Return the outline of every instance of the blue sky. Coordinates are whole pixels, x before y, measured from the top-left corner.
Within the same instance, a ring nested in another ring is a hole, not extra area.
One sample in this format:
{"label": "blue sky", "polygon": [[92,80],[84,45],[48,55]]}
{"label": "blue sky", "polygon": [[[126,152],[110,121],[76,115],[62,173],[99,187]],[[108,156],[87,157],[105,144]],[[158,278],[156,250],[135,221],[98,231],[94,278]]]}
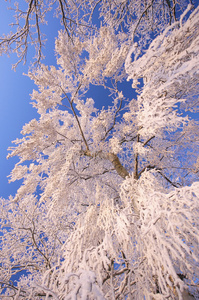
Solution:
{"label": "blue sky", "polygon": [[[20,132],[24,124],[29,122],[32,119],[38,117],[36,111],[30,104],[30,95],[35,87],[33,82],[27,77],[22,74],[28,72],[29,64],[29,58],[34,57],[34,49],[30,49],[28,56],[28,61],[26,65],[20,64],[17,68],[15,73],[12,69],[12,64],[16,63],[17,57],[12,54],[9,58],[6,55],[0,56],[0,197],[6,198],[10,195],[14,195],[21,182],[17,182],[8,184],[8,179],[7,177],[10,173],[18,159],[17,158],[5,159],[8,153],[7,149],[13,144],[10,142],[17,138],[21,137]],[[57,64],[54,55],[54,42],[58,31],[61,27],[59,21],[50,14],[48,17],[48,25],[43,27],[43,30],[47,38],[46,46],[43,52],[46,58],[43,62],[48,65]],[[4,32],[6,33],[10,31],[8,24],[12,22],[12,12],[6,9],[9,3],[1,0],[0,3],[0,35]],[[103,99],[107,99],[107,92],[100,88],[96,89],[92,88],[88,96],[94,98],[97,108],[107,105],[107,100],[105,103]],[[135,97],[129,83],[123,83],[123,89],[125,96],[131,98]]]}
{"label": "blue sky", "polygon": [[[23,75],[23,73],[27,74],[30,60],[34,55],[34,49],[30,49],[28,55],[28,60],[26,65],[20,64],[14,72],[12,69],[12,64],[16,63],[17,59],[16,55],[12,54],[9,58],[6,55],[0,56],[0,138],[0,197],[7,198],[11,195],[15,194],[21,183],[21,181],[8,184],[8,177],[18,159],[17,157],[15,158],[5,159],[8,153],[7,149],[12,145],[11,141],[21,137],[20,132],[24,124],[29,122],[31,119],[39,117],[38,116],[35,109],[30,105],[30,95],[36,86],[34,84],[28,77]],[[45,48],[43,51],[46,59],[42,62],[48,65],[56,64],[54,53],[54,46],[55,38],[60,27],[61,29],[59,21],[50,14],[48,17],[48,25],[43,27],[43,31],[46,35],[47,41]],[[0,34],[10,32],[10,27],[7,25],[13,22],[12,16],[12,12],[7,9],[8,3],[0,0]],[[106,100],[107,98],[108,92],[101,88],[92,87],[87,97],[92,97],[96,102],[97,109],[108,104]],[[125,83],[125,94],[131,97],[132,89],[130,88],[131,84],[129,83]]]}
{"label": "blue sky", "polygon": [[[15,73],[12,69],[12,64],[16,63],[17,57],[12,54],[9,58],[6,55],[0,56],[0,197],[6,198],[10,195],[15,193],[21,182],[12,183],[8,184],[8,179],[7,177],[10,173],[18,159],[17,158],[5,159],[8,153],[7,149],[13,144],[10,142],[21,136],[20,132],[24,124],[29,122],[29,121],[37,116],[36,110],[29,104],[30,100],[30,95],[35,87],[33,82],[28,77],[23,75],[23,72],[27,74],[29,66],[29,60],[26,65],[20,64]],[[44,53],[46,57],[43,63],[50,64],[55,64],[54,49],[54,42],[58,29],[60,28],[59,21],[54,18],[51,22],[52,16],[49,16],[49,21],[48,26],[45,26],[44,29],[48,39]],[[7,24],[12,22],[12,13],[6,9],[8,2],[0,1],[0,34],[11,31]],[[34,49],[29,50],[28,61],[34,54]]]}

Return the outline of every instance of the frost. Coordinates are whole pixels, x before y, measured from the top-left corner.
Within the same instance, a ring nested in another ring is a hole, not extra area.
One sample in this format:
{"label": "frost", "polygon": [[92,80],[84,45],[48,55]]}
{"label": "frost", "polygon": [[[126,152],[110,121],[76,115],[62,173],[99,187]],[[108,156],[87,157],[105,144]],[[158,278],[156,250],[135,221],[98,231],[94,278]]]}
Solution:
{"label": "frost", "polygon": [[111,152],[115,153],[113,154],[118,154],[122,149],[121,145],[119,144],[119,140],[115,137],[113,137],[110,141]]}
{"label": "frost", "polygon": [[[15,299],[128,299],[186,299],[188,293],[194,295],[198,294],[198,286],[194,283],[199,277],[199,190],[198,173],[199,133],[197,120],[191,117],[197,109],[199,54],[199,7],[187,16],[185,1],[175,2],[181,17],[178,22],[171,1],[105,1],[98,1],[100,15],[105,17],[99,30],[85,23],[83,11],[88,19],[90,9],[94,11],[95,1],[60,2],[73,8],[72,15],[78,12],[81,17],[81,26],[76,24],[80,29],[69,37],[66,32],[60,31],[55,43],[58,67],[42,65],[28,74],[38,87],[32,94],[32,101],[40,116],[38,120],[34,119],[23,127],[21,140],[16,138],[8,156],[18,156],[19,160],[11,174],[11,181],[22,179],[22,183],[16,194],[8,200],[0,199],[1,252],[0,259],[1,272],[0,279],[3,296]],[[106,106],[96,110],[95,97],[88,98],[89,88],[95,84],[109,91]],[[127,73],[129,79],[133,79],[132,97],[128,100],[121,81],[127,79]],[[151,41],[151,26],[155,29],[156,37]],[[15,286],[11,280],[18,276]],[[120,30],[125,25],[124,32]]]}

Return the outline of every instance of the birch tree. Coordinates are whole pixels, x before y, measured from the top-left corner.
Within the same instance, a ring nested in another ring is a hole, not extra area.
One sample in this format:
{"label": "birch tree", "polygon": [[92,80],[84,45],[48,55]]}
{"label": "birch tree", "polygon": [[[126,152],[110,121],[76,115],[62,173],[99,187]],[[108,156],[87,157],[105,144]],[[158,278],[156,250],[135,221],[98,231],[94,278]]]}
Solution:
{"label": "birch tree", "polygon": [[[146,7],[142,14],[146,19],[138,18],[136,24],[126,15],[116,18],[124,1],[115,1],[113,11],[108,9],[108,1],[103,3],[107,13],[106,23],[90,34],[70,37],[65,30],[60,31],[55,44],[57,67],[43,65],[28,74],[38,87],[32,94],[32,104],[40,116],[24,126],[22,130],[23,138],[15,140],[8,156],[19,156],[19,161],[11,172],[10,181],[22,179],[23,183],[14,196],[7,200],[1,198],[1,272],[0,277],[2,296],[8,299],[186,299],[198,299],[199,257],[198,237],[199,233],[199,168],[198,149],[199,145],[198,122],[194,114],[198,112],[199,28],[199,9],[189,4],[177,20],[174,8],[170,9],[170,17],[153,40],[150,36],[145,39],[140,28],[140,40],[136,42],[135,33],[140,23],[150,19],[154,2],[145,3]],[[109,93],[107,108],[96,109],[95,99],[88,97],[89,88],[96,85],[104,87]],[[124,80],[132,81],[132,98],[127,100],[118,82]],[[121,21],[128,22],[129,31],[120,31]],[[134,4],[126,2],[125,10]],[[110,26],[114,20],[115,27]]]}

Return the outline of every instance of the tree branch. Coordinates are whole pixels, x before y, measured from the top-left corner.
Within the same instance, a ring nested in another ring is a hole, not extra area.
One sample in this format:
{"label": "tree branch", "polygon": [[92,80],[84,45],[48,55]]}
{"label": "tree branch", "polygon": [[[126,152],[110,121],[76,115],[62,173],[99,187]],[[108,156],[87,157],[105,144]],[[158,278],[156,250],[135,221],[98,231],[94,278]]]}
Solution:
{"label": "tree branch", "polygon": [[107,156],[107,157],[109,160],[113,165],[115,169],[118,174],[119,175],[123,178],[125,179],[128,175],[129,177],[129,174],[127,170],[123,167],[118,157],[116,157],[118,156],[112,153],[109,153]]}
{"label": "tree branch", "polygon": [[135,37],[135,33],[144,15],[147,11],[153,4],[154,0],[151,1],[151,2],[142,13],[141,16],[140,16],[138,21],[136,25],[134,30],[133,31],[133,41]]}
{"label": "tree branch", "polygon": [[[138,156],[139,156],[137,152],[135,155],[135,162],[134,173],[134,177],[137,181],[139,177],[138,172]],[[137,144],[139,141],[139,133],[137,136]]]}
{"label": "tree branch", "polygon": [[116,122],[116,118],[118,113],[121,109],[122,104],[122,100],[121,98],[119,106],[115,113],[114,117],[113,124],[107,131],[105,134],[104,138],[101,140],[105,140],[105,139],[109,133],[114,127]]}
{"label": "tree branch", "polygon": [[179,187],[175,184],[167,177],[160,171],[157,172],[165,179],[173,186],[177,188]]}
{"label": "tree branch", "polygon": [[143,147],[147,145],[154,137],[155,139],[155,136],[152,136],[152,137],[147,140],[147,141],[143,143]]}
{"label": "tree branch", "polygon": [[112,164],[113,164],[114,168],[118,174],[120,176],[124,179],[129,175],[128,171],[123,167],[117,155],[113,153],[105,153],[101,151],[95,153],[91,153],[90,150],[87,150],[82,153],[85,155],[93,158],[98,156],[98,157],[109,160]]}

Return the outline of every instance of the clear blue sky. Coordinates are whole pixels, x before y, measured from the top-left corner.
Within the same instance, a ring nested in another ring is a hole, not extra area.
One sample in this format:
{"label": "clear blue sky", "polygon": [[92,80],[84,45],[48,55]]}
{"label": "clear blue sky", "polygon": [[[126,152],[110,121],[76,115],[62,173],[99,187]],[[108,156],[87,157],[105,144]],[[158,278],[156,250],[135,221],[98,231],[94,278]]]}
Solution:
{"label": "clear blue sky", "polygon": [[[39,117],[38,116],[35,109],[29,104],[30,100],[30,95],[35,87],[33,82],[28,77],[23,75],[23,73],[27,74],[29,65],[29,60],[26,65],[20,64],[17,68],[15,73],[12,69],[12,64],[16,63],[17,59],[15,55],[11,54],[9,58],[6,55],[0,56],[0,137],[0,197],[6,198],[10,195],[14,195],[21,182],[19,181],[8,184],[8,180],[7,176],[9,175],[18,159],[19,158],[11,158],[7,160],[6,157],[8,153],[7,149],[12,145],[11,141],[21,137],[20,132],[24,124],[29,122],[31,119]],[[55,38],[60,27],[59,20],[55,19],[52,15],[48,15],[48,25],[43,27],[43,29],[47,37],[47,42],[44,52],[46,59],[42,62],[48,65],[56,64],[54,53],[54,46]],[[0,3],[0,34],[10,32],[10,27],[7,25],[13,22],[12,16],[12,12],[7,9],[9,3],[1,0]],[[104,91],[103,88],[91,88],[88,96],[93,98],[96,102],[97,109],[103,106],[107,106],[107,99],[108,91]],[[125,90],[124,94],[131,98],[132,91],[130,83],[125,83]],[[28,59],[34,57],[34,49],[30,49]]]}
{"label": "clear blue sky", "polygon": [[[29,122],[32,119],[38,117],[36,112],[29,103],[30,101],[30,95],[35,87],[33,82],[27,77],[22,74],[28,72],[29,60],[25,66],[20,64],[15,73],[12,69],[12,64],[16,63],[16,57],[12,54],[9,59],[6,55],[0,56],[0,197],[6,198],[10,195],[14,195],[21,182],[17,182],[8,184],[8,179],[7,177],[10,173],[18,159],[17,158],[5,159],[8,153],[7,149],[13,144],[10,142],[17,138],[21,137],[20,132],[24,124]],[[43,28],[48,40],[44,52],[46,58],[43,62],[48,65],[56,64],[54,53],[54,45],[55,37],[57,37],[57,33],[60,28],[59,20],[53,18],[52,15],[48,15],[48,25]],[[2,0],[0,2],[0,35],[4,32],[6,33],[10,31],[8,24],[13,21],[11,12],[5,8],[10,4]],[[92,88],[88,96],[94,99],[97,107],[107,106],[107,92],[100,88],[96,90]],[[130,86],[130,82],[123,84],[123,90],[126,97],[134,98],[133,91]],[[34,55],[34,49],[30,50],[28,58],[32,58]]]}
{"label": "clear blue sky", "polygon": [[[5,159],[8,153],[7,149],[13,144],[10,142],[17,138],[21,137],[20,132],[24,124],[29,122],[33,118],[37,117],[36,110],[29,104],[30,100],[30,95],[35,87],[33,82],[27,77],[22,74],[28,72],[28,62],[25,66],[20,64],[15,73],[12,69],[12,64],[16,63],[16,56],[12,54],[9,58],[6,55],[0,56],[0,197],[4,197],[6,198],[10,195],[15,193],[21,182],[12,183],[8,184],[8,180],[7,176],[9,175],[15,164],[18,161],[17,158]],[[55,64],[54,51],[54,42],[58,29],[60,28],[59,21],[54,18],[52,23],[52,16],[49,16],[49,23],[44,28],[47,35],[48,39],[44,53],[46,57],[44,63],[49,64]],[[5,8],[10,3],[0,0],[0,35],[4,32],[9,32],[10,30],[8,24],[12,22],[12,13]],[[34,50],[32,49],[29,54],[28,58],[34,56]]]}

